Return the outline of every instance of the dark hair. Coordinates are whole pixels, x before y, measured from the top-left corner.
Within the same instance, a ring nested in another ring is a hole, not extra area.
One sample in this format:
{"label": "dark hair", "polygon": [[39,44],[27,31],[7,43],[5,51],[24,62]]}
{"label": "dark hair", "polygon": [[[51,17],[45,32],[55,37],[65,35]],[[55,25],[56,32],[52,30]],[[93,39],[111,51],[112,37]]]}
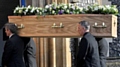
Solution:
{"label": "dark hair", "polygon": [[85,21],[80,21],[79,24],[83,26],[86,30],[89,30],[90,28],[89,22]]}
{"label": "dark hair", "polygon": [[18,30],[17,26],[13,23],[6,23],[5,26],[5,28],[9,29],[11,32],[12,33],[18,34],[16,33],[18,33],[17,30]]}

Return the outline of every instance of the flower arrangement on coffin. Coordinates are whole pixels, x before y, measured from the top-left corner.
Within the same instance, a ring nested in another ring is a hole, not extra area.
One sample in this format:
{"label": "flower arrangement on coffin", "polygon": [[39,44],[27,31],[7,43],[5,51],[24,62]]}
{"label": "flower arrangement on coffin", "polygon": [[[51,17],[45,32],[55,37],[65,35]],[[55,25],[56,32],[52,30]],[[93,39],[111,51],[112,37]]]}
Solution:
{"label": "flower arrangement on coffin", "polygon": [[116,5],[100,5],[94,4],[96,5],[86,6],[88,7],[83,9],[83,10],[85,13],[92,14],[112,14],[117,15],[118,13],[118,8],[117,10]]}
{"label": "flower arrangement on coffin", "polygon": [[84,7],[80,7],[76,5],[70,4],[63,4],[65,3],[58,4],[55,3],[47,5],[44,7],[46,8],[36,7],[29,6],[25,7],[16,7],[14,11],[14,14],[17,15],[22,15],[20,16],[27,15],[54,15],[69,14],[112,14],[117,15],[118,13],[118,8],[117,10],[116,5],[101,5],[95,4]]}
{"label": "flower arrangement on coffin", "polygon": [[29,15],[42,14],[43,12],[43,8],[39,7],[33,7],[29,6],[27,7],[16,7],[14,11],[14,14],[17,15]]}

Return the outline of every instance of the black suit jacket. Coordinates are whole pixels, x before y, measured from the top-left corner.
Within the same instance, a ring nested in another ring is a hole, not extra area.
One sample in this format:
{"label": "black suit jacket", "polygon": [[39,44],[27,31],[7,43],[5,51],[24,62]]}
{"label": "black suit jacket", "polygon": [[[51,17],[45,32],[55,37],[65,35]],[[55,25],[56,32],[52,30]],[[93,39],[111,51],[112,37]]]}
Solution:
{"label": "black suit jacket", "polygon": [[20,37],[18,35],[14,34],[11,38],[6,41],[4,48],[4,50],[2,58],[2,66],[5,67],[3,66],[12,67],[25,67],[25,65],[23,61],[24,45],[24,44]]}
{"label": "black suit jacket", "polygon": [[85,33],[81,40],[79,44],[79,48],[77,58],[77,65],[76,63],[77,67],[100,67],[99,53],[98,50],[98,44],[94,37],[88,32],[86,33]]}

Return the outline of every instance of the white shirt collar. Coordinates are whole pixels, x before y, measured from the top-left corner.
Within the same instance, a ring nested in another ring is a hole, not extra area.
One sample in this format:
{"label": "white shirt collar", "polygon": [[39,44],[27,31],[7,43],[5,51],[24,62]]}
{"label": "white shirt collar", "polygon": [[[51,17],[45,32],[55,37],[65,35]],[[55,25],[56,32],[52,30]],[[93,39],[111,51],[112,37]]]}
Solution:
{"label": "white shirt collar", "polygon": [[15,34],[13,34],[12,33],[9,37],[9,38],[13,37],[11,36]]}

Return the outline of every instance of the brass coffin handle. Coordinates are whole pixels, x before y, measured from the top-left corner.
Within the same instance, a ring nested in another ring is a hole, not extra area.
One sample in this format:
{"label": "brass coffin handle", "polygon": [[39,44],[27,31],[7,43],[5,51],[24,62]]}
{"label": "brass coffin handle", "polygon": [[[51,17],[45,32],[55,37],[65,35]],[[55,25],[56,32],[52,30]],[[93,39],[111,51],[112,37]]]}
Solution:
{"label": "brass coffin handle", "polygon": [[98,25],[96,21],[93,26],[95,28],[107,28],[107,26],[103,21],[102,25]]}
{"label": "brass coffin handle", "polygon": [[61,22],[59,26],[58,26],[54,23],[53,23],[52,28],[64,28],[64,26]]}
{"label": "brass coffin handle", "polygon": [[24,27],[24,25],[22,24],[19,25],[15,24],[16,25],[18,29],[23,29]]}

